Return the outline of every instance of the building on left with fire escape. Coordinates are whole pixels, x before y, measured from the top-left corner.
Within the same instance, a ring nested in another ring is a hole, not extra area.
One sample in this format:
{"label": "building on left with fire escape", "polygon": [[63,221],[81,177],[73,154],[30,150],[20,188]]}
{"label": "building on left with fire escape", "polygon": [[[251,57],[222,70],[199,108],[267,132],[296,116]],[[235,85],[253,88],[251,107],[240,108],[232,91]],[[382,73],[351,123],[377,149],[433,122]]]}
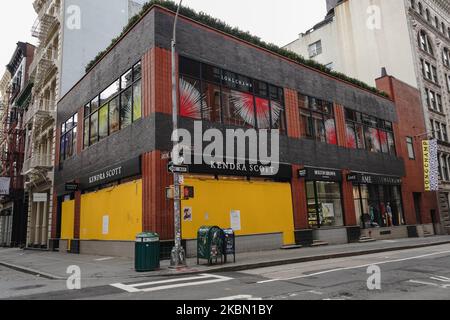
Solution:
{"label": "building on left with fire escape", "polygon": [[6,67],[7,69],[1,85],[2,107],[0,112],[1,130],[0,144],[1,152],[1,173],[2,181],[0,205],[0,245],[7,246],[25,246],[26,240],[28,205],[28,197],[25,196],[22,172],[25,144],[25,137],[23,124],[24,116],[24,111],[29,105],[31,98],[32,81],[30,81],[29,70],[34,57],[35,47],[30,43],[18,42],[10,61]]}
{"label": "building on left with fire escape", "polygon": [[[53,167],[55,152],[55,131],[56,103],[84,74],[86,65],[103,49],[120,33],[131,17],[139,11],[145,0],[103,0],[89,1],[67,0],[33,0],[33,6],[37,14],[37,18],[32,30],[32,36],[36,38],[38,42],[34,61],[30,68],[30,74],[33,79],[32,100],[24,116],[25,134],[26,138],[24,163],[22,173],[25,179],[25,192],[29,195],[28,212],[27,247],[40,248],[45,249],[51,246],[50,235],[52,223],[51,213],[53,209],[53,182],[54,178]],[[107,19],[97,19],[101,16],[108,17]]]}

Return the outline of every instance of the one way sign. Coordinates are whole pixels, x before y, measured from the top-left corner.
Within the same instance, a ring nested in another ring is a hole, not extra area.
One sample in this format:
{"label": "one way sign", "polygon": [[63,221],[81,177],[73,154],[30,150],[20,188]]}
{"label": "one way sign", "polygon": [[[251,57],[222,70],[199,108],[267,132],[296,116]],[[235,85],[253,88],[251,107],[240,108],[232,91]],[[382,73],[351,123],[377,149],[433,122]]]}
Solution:
{"label": "one way sign", "polygon": [[177,165],[169,164],[168,167],[168,172],[175,173],[188,173],[189,171],[188,166],[181,165]]}

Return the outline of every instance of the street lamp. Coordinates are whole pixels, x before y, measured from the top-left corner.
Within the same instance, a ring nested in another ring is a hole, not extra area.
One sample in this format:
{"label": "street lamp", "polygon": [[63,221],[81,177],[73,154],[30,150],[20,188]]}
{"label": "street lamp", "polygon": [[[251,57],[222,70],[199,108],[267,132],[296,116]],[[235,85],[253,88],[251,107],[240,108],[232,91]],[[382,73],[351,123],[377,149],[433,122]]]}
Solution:
{"label": "street lamp", "polygon": [[[170,268],[178,268],[186,266],[186,262],[184,249],[181,244],[181,201],[180,178],[180,174],[174,171],[173,173],[175,193],[174,194],[174,225],[175,243],[171,253]],[[176,65],[176,30],[179,13],[183,0],[180,0],[174,20],[173,35],[171,43],[171,54],[172,76],[172,115],[174,135],[173,138],[173,152],[175,152],[178,141],[178,105],[177,88]],[[181,165],[179,157],[172,153],[172,161],[175,166]]]}

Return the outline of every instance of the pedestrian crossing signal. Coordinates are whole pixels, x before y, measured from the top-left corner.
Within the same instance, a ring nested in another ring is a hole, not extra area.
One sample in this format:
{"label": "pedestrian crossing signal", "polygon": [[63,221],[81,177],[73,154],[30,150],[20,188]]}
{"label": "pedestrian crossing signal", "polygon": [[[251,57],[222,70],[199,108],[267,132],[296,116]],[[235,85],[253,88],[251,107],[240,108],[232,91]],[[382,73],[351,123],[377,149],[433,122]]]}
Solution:
{"label": "pedestrian crossing signal", "polygon": [[184,186],[183,189],[183,196],[185,200],[191,199],[194,198],[194,187],[190,186]]}

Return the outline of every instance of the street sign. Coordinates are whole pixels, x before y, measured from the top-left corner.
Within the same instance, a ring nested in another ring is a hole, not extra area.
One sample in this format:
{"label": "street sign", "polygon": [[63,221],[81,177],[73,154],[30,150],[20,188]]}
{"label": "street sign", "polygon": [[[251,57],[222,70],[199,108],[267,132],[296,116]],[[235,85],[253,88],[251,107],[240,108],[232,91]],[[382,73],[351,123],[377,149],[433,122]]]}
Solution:
{"label": "street sign", "polygon": [[168,167],[168,172],[173,173],[188,173],[189,171],[188,166],[178,165],[169,164]]}

